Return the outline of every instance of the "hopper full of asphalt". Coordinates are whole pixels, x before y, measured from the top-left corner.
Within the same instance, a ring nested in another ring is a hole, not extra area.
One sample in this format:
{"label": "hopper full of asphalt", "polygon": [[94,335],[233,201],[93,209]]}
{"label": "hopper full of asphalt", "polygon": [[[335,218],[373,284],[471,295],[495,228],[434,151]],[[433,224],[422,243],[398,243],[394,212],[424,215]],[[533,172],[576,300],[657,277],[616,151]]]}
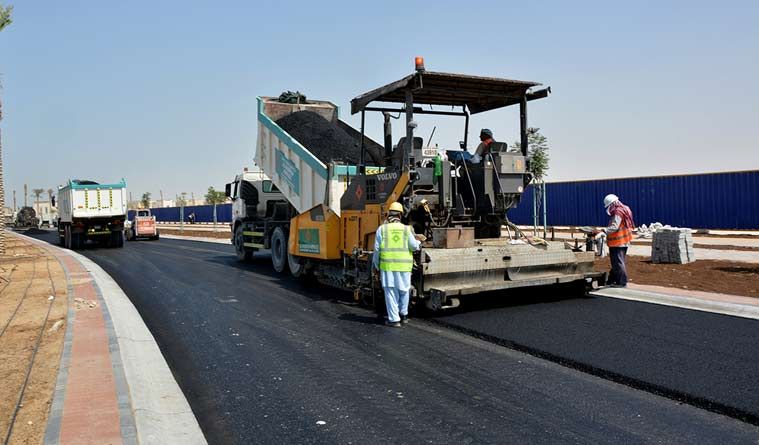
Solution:
{"label": "hopper full of asphalt", "polygon": [[312,153],[321,161],[326,164],[330,162],[341,162],[351,165],[356,165],[360,163],[360,141],[351,136],[338,125],[329,121],[317,113],[309,111],[299,111],[280,118],[276,123]]}

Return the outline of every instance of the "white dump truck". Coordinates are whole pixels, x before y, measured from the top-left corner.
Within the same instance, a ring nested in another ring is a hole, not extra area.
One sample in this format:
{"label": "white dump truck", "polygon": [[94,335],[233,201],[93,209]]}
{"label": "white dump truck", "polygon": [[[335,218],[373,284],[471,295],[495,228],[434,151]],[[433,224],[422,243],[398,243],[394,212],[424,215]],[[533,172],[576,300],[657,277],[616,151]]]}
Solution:
{"label": "white dump truck", "polygon": [[88,180],[71,179],[65,186],[59,187],[58,192],[59,219],[58,226],[60,245],[72,249],[82,248],[88,239],[110,247],[124,247],[124,223],[127,217],[127,203],[126,184],[123,178],[120,183],[108,184],[101,184]]}

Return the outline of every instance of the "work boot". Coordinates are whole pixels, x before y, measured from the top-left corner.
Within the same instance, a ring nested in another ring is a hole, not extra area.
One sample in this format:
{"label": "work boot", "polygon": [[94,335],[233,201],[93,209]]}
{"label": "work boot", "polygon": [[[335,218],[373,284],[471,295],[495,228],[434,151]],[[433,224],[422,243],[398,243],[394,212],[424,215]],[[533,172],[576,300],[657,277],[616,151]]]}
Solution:
{"label": "work boot", "polygon": [[400,328],[401,326],[401,322],[394,322],[387,320],[386,322],[385,320],[385,325],[391,327]]}
{"label": "work boot", "polygon": [[400,315],[402,325],[403,324],[407,324],[409,322],[408,315]]}

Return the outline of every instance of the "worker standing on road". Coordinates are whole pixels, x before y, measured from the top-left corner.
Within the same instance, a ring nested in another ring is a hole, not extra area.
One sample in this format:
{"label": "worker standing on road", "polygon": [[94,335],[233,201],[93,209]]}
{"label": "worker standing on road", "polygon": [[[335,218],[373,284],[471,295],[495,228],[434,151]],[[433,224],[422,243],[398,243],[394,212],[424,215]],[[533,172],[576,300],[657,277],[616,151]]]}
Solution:
{"label": "worker standing on road", "polygon": [[400,219],[403,213],[403,208],[400,203],[395,202],[390,205],[386,222],[380,226],[376,232],[373,256],[373,268],[379,271],[384,292],[388,318],[386,324],[393,327],[400,327],[402,323],[408,323],[409,292],[411,285],[411,274],[413,267],[413,252],[418,249],[421,243],[426,238],[422,235],[415,235],[411,227],[401,223]]}
{"label": "worker standing on road", "polygon": [[631,209],[622,203],[617,196],[613,194],[609,194],[604,199],[604,204],[607,214],[611,217],[608,227],[596,232],[597,233],[603,232],[607,234],[607,244],[609,247],[609,251],[611,266],[611,271],[608,280],[608,284],[615,287],[626,287],[628,279],[625,262],[627,250],[631,243],[632,239],[632,230],[635,226]]}

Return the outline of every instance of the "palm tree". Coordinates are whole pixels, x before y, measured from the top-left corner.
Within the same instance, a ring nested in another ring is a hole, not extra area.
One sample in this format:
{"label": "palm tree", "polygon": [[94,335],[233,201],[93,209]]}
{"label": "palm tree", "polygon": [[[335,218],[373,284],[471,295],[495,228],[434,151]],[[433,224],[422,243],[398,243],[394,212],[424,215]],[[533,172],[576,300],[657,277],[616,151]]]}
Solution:
{"label": "palm tree", "polygon": [[[5,207],[4,184],[2,169],[2,146],[0,142],[0,209],[2,209],[2,217],[0,217],[0,255],[5,254]],[[13,6],[4,7],[1,3],[0,5],[0,31],[1,31],[12,22],[10,15]],[[0,98],[0,122],[2,119],[2,102]]]}
{"label": "palm tree", "polygon": [[32,193],[35,197],[35,210],[39,219],[41,219],[40,211],[39,206],[39,199],[42,194],[43,194],[45,190],[41,188],[34,188],[36,189],[32,189]]}

